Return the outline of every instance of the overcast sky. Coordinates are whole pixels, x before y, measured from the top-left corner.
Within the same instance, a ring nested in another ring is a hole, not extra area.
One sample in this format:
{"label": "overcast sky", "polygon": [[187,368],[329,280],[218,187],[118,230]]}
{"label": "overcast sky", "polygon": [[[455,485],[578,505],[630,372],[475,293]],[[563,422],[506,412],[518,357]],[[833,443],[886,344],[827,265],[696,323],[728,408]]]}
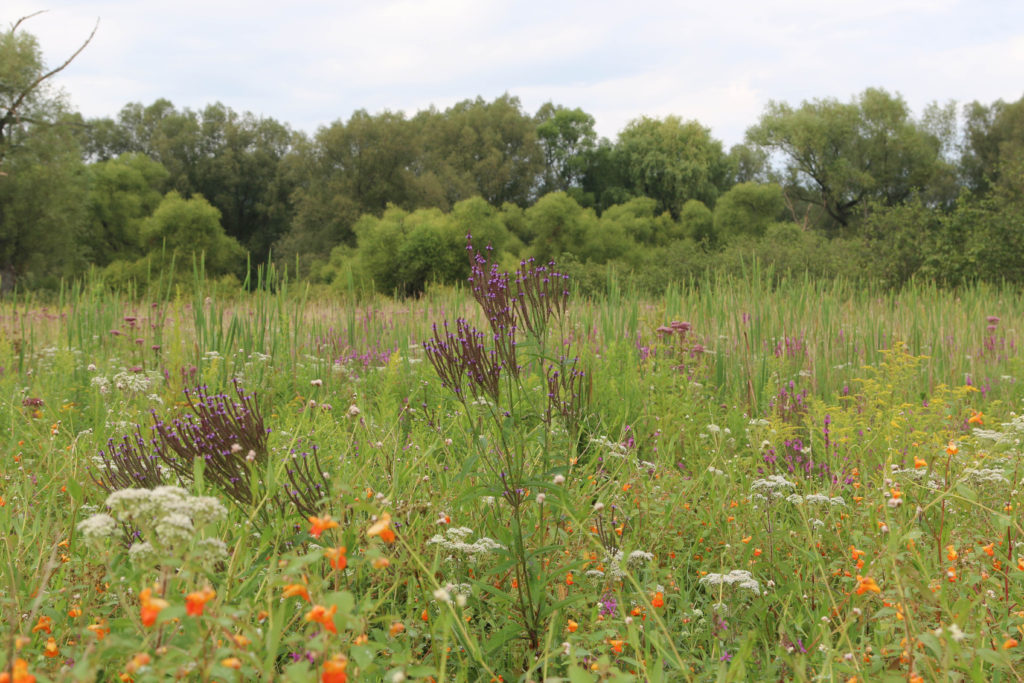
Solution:
{"label": "overcast sky", "polygon": [[263,0],[2,0],[0,23],[5,29],[19,17],[41,9],[50,10],[23,25],[40,40],[48,66],[59,64],[87,37],[98,18],[100,24],[92,44],[58,79],[74,106],[86,116],[113,116],[128,102],[167,98],[180,108],[200,108],[214,101],[274,118],[310,133],[359,109],[402,111],[409,115],[432,104],[441,109],[477,95],[489,100],[506,92],[518,96],[530,114],[548,100],[593,114],[599,134],[612,138],[634,117],[675,115],[700,121],[728,146],[740,141],[771,99],[798,104],[807,99],[834,97],[845,101],[872,85],[902,94],[916,113],[930,102],[1015,100],[1024,95],[1024,0],[710,0],[669,2],[577,0],[391,0],[270,2]]}

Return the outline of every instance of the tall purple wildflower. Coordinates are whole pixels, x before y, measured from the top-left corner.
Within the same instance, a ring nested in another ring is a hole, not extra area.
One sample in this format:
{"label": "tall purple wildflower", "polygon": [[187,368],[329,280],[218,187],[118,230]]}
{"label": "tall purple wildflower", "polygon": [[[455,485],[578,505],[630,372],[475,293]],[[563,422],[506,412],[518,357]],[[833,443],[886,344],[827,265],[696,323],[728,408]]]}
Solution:
{"label": "tall purple wildflower", "polygon": [[151,488],[170,482],[167,475],[173,473],[179,482],[187,484],[194,480],[197,462],[203,462],[203,478],[242,507],[248,509],[266,498],[271,503],[262,509],[266,518],[268,508],[280,508],[290,501],[302,515],[318,514],[322,500],[329,495],[328,481],[324,477],[316,445],[302,454],[292,452],[286,468],[283,492],[268,492],[264,480],[270,457],[267,443],[270,430],[266,426],[254,396],[246,393],[239,382],[234,380],[234,396],[212,393],[204,386],[184,390],[187,406],[182,414],[166,421],[152,410],[152,438],[144,439],[141,427],[136,426],[135,434],[125,436],[119,441],[109,440],[107,451],[100,451],[100,473],[93,478],[108,491],[131,487]]}

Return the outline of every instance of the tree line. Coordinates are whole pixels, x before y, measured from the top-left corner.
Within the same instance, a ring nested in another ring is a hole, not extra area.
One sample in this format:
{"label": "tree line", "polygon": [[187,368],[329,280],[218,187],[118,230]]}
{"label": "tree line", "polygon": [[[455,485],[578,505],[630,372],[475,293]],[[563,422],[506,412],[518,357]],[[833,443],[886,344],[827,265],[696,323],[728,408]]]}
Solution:
{"label": "tree line", "polygon": [[145,282],[155,271],[186,273],[199,253],[209,274],[239,281],[271,259],[313,282],[415,296],[431,282],[456,282],[467,276],[466,235],[491,246],[494,259],[510,265],[525,257],[556,258],[582,282],[598,283],[611,263],[650,292],[704,271],[739,269],[754,256],[777,271],[872,279],[894,287],[919,277],[954,286],[977,280],[1024,282],[1024,101],[933,105],[916,117],[899,94],[871,88],[846,101],[828,98],[792,104],[772,101],[742,142],[726,150],[705,125],[676,116],[637,118],[610,140],[596,135],[594,118],[583,110],[548,102],[531,114],[514,95],[465,100],[445,109],[371,114],[361,109],[308,135],[274,119],[213,103],[200,110],[180,109],[167,100],[127,104],[114,117],[84,118],[51,86],[37,40],[18,23],[0,36],[0,287],[51,287],[96,268],[113,287]]}

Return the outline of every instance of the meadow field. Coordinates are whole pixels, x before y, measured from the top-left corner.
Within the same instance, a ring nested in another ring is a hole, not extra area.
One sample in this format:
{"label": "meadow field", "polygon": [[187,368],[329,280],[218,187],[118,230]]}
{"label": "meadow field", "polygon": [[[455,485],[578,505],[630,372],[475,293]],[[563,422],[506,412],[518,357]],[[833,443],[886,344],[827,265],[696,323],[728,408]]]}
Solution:
{"label": "meadow field", "polygon": [[0,302],[0,568],[0,681],[521,681],[829,680],[850,681],[1009,681],[1024,678],[1024,544],[1021,453],[1024,362],[1018,348],[1024,301],[1015,289],[980,286],[951,291],[915,284],[896,292],[761,273],[672,287],[661,300],[645,300],[609,280],[603,297],[585,298],[551,268],[531,263],[506,276],[480,261],[466,287],[430,289],[418,300],[326,296],[280,280],[245,294],[223,295],[198,277],[188,293],[169,287],[141,297],[116,294],[87,281],[49,301],[16,295]]}

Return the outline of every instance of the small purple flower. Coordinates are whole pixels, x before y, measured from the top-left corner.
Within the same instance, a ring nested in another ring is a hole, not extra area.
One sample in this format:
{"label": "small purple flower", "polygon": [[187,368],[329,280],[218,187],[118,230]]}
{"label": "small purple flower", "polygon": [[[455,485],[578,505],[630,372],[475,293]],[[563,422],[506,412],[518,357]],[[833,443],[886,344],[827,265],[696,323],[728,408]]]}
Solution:
{"label": "small purple flower", "polygon": [[617,601],[613,594],[607,591],[602,597],[600,601],[600,614],[605,616],[609,615],[613,615],[617,613]]}

